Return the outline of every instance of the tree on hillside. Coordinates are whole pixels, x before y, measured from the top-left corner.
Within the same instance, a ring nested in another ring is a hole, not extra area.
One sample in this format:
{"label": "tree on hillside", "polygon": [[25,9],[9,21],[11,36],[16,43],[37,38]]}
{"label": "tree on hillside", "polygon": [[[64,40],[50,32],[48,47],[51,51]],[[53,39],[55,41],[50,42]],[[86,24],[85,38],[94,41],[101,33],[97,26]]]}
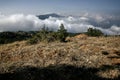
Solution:
{"label": "tree on hillside", "polygon": [[65,42],[65,40],[68,35],[67,31],[64,26],[63,24],[60,25],[60,29],[58,29],[57,33],[58,31],[58,38],[61,42]]}

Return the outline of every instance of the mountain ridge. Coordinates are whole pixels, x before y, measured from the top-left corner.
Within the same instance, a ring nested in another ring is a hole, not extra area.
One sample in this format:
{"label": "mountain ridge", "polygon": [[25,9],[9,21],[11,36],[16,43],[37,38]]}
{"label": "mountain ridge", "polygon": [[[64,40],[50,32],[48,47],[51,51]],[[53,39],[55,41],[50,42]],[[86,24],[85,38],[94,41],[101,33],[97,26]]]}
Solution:
{"label": "mountain ridge", "polygon": [[56,13],[51,13],[49,14],[37,15],[38,18],[43,20],[49,18],[50,16],[53,17],[57,17],[58,18],[63,17],[63,16]]}

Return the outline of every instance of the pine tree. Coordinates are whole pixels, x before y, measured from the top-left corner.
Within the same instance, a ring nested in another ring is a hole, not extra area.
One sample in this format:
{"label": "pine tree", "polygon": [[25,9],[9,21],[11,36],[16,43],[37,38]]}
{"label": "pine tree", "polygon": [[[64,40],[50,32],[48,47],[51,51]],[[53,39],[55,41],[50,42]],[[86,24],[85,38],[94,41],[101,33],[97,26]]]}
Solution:
{"label": "pine tree", "polygon": [[65,42],[65,40],[68,35],[66,28],[65,30],[63,23],[62,25],[61,23],[60,28],[58,31],[58,38],[61,42]]}

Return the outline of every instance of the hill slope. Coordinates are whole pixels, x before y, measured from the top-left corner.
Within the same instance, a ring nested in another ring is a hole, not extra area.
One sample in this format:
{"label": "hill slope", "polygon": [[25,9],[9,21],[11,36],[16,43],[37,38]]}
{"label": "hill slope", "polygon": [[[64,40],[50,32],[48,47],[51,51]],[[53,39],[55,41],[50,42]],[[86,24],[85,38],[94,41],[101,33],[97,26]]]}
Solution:
{"label": "hill slope", "polygon": [[49,43],[41,43],[34,45],[28,45],[27,46],[26,41],[17,42],[9,44],[1,45],[0,46],[0,80],[10,79],[15,80],[42,80],[40,79],[47,80],[57,80],[55,79],[64,80],[90,80],[94,80],[92,79],[99,80],[105,79],[109,80],[114,79],[119,80],[120,76],[120,70],[119,66],[120,62],[120,37],[81,37],[75,36],[77,37],[72,37],[70,42],[64,43],[57,42]]}

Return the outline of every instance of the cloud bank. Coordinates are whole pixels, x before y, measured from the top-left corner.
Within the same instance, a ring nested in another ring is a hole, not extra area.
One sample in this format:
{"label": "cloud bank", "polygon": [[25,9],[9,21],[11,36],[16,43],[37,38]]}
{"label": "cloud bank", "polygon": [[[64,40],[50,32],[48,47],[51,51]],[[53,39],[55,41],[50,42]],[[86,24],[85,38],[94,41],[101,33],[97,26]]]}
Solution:
{"label": "cloud bank", "polygon": [[[71,16],[65,17],[60,18],[50,17],[44,20],[39,19],[39,18],[34,15],[29,15],[19,14],[16,14],[12,15],[4,16],[6,15],[0,15],[0,32],[7,31],[34,31],[38,30],[37,31],[41,29],[44,25],[50,29],[55,31],[59,29],[60,24],[63,23],[65,27],[68,31],[69,32],[77,33],[82,32],[86,32],[88,28],[95,28],[99,29],[106,34],[114,35],[119,34],[120,34],[120,27],[115,25],[113,25],[108,28],[102,28],[104,27],[93,25],[96,23],[101,23],[106,21],[106,19],[101,16],[95,16],[91,18],[92,17],[84,16],[75,17]],[[94,24],[91,23],[94,21]]]}

